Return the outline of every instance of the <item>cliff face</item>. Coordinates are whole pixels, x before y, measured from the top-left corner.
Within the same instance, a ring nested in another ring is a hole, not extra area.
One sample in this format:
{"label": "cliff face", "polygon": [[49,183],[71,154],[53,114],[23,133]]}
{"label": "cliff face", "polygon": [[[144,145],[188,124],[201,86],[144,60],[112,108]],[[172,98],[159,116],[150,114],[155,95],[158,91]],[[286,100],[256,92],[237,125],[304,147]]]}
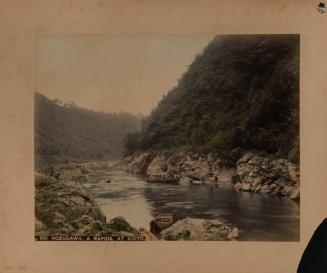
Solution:
{"label": "cliff face", "polygon": [[226,169],[221,167],[220,160],[213,157],[211,154],[207,155],[201,155],[194,153],[185,153],[181,152],[173,155],[165,155],[161,153],[146,153],[133,156],[127,157],[120,161],[117,166],[124,169],[129,172],[137,174],[150,175],[160,175],[170,177],[176,177],[180,184],[195,183],[200,183],[223,182],[230,181],[232,176],[236,173],[234,169]]}
{"label": "cliff face", "polygon": [[236,190],[250,191],[254,192],[278,195],[287,196],[293,199],[299,198],[300,194],[300,176],[299,169],[296,165],[285,159],[277,159],[267,158],[250,153],[246,153],[237,163],[237,182],[235,185]]}

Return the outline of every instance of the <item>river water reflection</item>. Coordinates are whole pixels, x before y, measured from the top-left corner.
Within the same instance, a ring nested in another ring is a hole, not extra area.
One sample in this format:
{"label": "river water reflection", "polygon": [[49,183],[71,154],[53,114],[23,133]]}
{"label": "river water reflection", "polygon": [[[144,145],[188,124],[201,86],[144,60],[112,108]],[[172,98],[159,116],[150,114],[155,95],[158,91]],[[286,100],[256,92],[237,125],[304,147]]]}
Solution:
{"label": "river water reflection", "polygon": [[[234,191],[231,184],[225,184],[221,186],[213,185],[172,185],[156,183],[148,183],[140,176],[133,175],[120,170],[110,169],[108,170],[95,170],[88,175],[88,181],[86,185],[90,190],[98,204],[106,215],[108,220],[119,215],[124,217],[132,226],[149,228],[149,222],[160,213],[173,213],[175,219],[181,219],[187,217],[209,219],[224,219],[238,227],[239,231],[239,240],[270,241],[299,241],[299,216],[300,208],[299,203],[289,199],[254,193]],[[105,182],[110,177],[111,183]]]}

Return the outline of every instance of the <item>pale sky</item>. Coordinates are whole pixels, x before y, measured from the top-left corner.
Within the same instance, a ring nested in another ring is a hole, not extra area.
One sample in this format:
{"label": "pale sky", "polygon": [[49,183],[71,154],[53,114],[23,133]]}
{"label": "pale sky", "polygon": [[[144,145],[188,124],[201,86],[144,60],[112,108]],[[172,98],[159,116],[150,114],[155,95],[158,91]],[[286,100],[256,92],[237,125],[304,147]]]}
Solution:
{"label": "pale sky", "polygon": [[97,111],[112,112],[125,112],[147,115],[158,103],[164,94],[177,85],[177,81],[192,62],[196,54],[200,53],[213,37],[212,35],[200,35],[134,36],[84,36],[41,36],[37,38],[36,83],[36,91],[41,93],[52,99],[56,98],[64,102],[72,101],[79,106]]}

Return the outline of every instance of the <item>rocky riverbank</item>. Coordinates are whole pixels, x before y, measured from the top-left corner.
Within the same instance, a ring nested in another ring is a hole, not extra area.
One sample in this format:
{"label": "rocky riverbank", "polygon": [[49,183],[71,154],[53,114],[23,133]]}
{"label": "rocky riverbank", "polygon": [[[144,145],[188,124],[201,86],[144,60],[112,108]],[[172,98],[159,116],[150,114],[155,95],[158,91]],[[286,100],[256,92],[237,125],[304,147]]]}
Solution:
{"label": "rocky riverbank", "polygon": [[173,176],[178,178],[180,184],[186,184],[191,183],[198,184],[202,183],[225,182],[231,181],[231,177],[236,174],[236,169],[230,168],[225,168],[221,167],[220,160],[214,157],[210,154],[206,155],[192,154],[180,153],[171,156],[167,156],[162,154],[148,153],[143,153],[143,154],[127,157],[121,160],[116,166],[123,169],[128,172],[136,174],[151,175]]}
{"label": "rocky riverbank", "polygon": [[218,183],[231,182],[235,183],[234,190],[241,191],[249,191],[258,193],[285,196],[294,199],[298,199],[300,195],[299,167],[285,159],[259,156],[252,153],[247,153],[236,163],[235,168],[224,168],[219,159],[210,154],[206,155],[180,153],[168,156],[158,153],[144,153],[127,157],[118,162],[116,166],[130,173],[146,175],[157,175],[177,178],[180,184],[185,184],[192,183],[196,184],[209,183]]}
{"label": "rocky riverbank", "polygon": [[90,236],[94,235],[101,236],[105,236],[116,235],[121,236],[146,235],[144,231],[140,231],[133,227],[122,217],[116,217],[107,222],[105,216],[96,204],[88,191],[83,187],[82,183],[87,181],[86,174],[89,170],[81,166],[68,166],[55,169],[53,168],[42,173],[37,172],[35,175],[35,214],[36,218],[35,225],[35,236],[46,235],[67,235]]}
{"label": "rocky riverbank", "polygon": [[218,220],[210,220],[186,218],[176,222],[156,235],[153,234],[143,228],[137,229],[129,224],[124,218],[119,216],[107,221],[106,217],[97,205],[88,190],[82,185],[88,181],[88,173],[95,169],[108,167],[103,164],[88,163],[88,164],[67,165],[54,168],[53,167],[35,173],[35,236],[110,236],[114,235],[119,236],[145,236],[146,240],[235,240],[239,234],[237,229]]}
{"label": "rocky riverbank", "polygon": [[300,177],[299,168],[294,164],[287,160],[270,158],[259,156],[252,153],[246,153],[237,163],[237,176],[233,178],[236,183],[234,187],[237,190],[254,192],[267,194],[287,196],[293,199],[298,199],[300,196]]}

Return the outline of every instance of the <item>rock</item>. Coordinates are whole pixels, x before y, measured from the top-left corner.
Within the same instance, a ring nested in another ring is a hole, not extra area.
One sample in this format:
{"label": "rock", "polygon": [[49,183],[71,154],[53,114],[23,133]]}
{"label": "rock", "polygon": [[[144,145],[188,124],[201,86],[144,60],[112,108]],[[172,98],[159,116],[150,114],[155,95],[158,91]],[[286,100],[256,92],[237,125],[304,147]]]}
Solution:
{"label": "rock", "polygon": [[235,184],[234,187],[235,190],[238,191],[242,189],[242,183],[239,182]]}
{"label": "rock", "polygon": [[81,175],[81,174],[79,175],[74,175],[70,178],[74,181],[77,182],[87,182],[87,179],[85,175]]}
{"label": "rock", "polygon": [[263,183],[262,178],[262,177],[255,176],[252,181],[252,185],[255,187],[262,184]]}
{"label": "rock", "polygon": [[74,221],[70,223],[71,225],[74,229],[78,229],[80,227],[80,223],[78,221]]}
{"label": "rock", "polygon": [[55,168],[52,166],[50,166],[46,168],[43,172],[46,176],[53,176],[55,173]]}
{"label": "rock", "polygon": [[293,181],[299,180],[300,173],[299,172],[299,168],[293,164],[288,164],[287,166],[289,175]]}
{"label": "rock", "polygon": [[283,186],[280,192],[281,192],[282,195],[290,195],[293,189],[293,187],[289,186]]}
{"label": "rock", "polygon": [[117,231],[129,232],[130,233],[137,234],[139,233],[138,230],[131,226],[123,217],[119,216],[110,220],[110,221],[107,226]]}
{"label": "rock", "polygon": [[65,216],[61,213],[57,211],[55,211],[54,214],[55,218],[57,218],[63,220],[65,219]]}
{"label": "rock", "polygon": [[215,159],[211,153],[210,152],[207,156],[207,161],[210,162],[214,162],[215,160]]}
{"label": "rock", "polygon": [[188,177],[183,177],[179,180],[179,184],[183,185],[187,185],[191,183],[193,181]]}
{"label": "rock", "polygon": [[35,185],[36,187],[40,187],[49,186],[51,184],[52,184],[56,183],[57,179],[51,176],[44,175],[39,173],[36,173],[35,176]]}
{"label": "rock", "polygon": [[298,199],[300,196],[300,189],[298,188],[296,188],[292,190],[290,194],[290,198],[293,199]]}
{"label": "rock", "polygon": [[210,177],[206,180],[211,183],[217,182],[217,178],[215,177]]}
{"label": "rock", "polygon": [[296,199],[300,192],[295,190],[299,187],[299,170],[297,166],[285,159],[271,158],[259,156],[252,153],[246,153],[237,163],[237,173],[240,179],[240,184],[237,183],[234,187],[237,190],[249,191],[265,193],[265,194],[280,195],[291,197],[291,193],[294,191],[293,197]]}
{"label": "rock", "polygon": [[95,236],[102,236],[106,234],[106,226],[100,221],[97,221],[93,222],[87,227],[92,226],[85,231],[87,232],[84,232],[84,235]]}
{"label": "rock", "polygon": [[233,240],[237,238],[239,234],[238,229],[237,227],[234,227],[231,232],[227,235],[227,237],[229,240]]}
{"label": "rock", "polygon": [[156,156],[149,164],[146,170],[146,175],[159,174],[163,174],[167,173],[168,169],[168,166],[166,162],[166,158],[163,156]]}
{"label": "rock", "polygon": [[92,208],[88,214],[88,216],[89,216],[96,220],[100,220],[100,221],[105,223],[106,221],[106,217],[102,211],[97,207],[92,207]]}
{"label": "rock", "polygon": [[198,160],[199,158],[199,154],[195,153],[196,154],[191,154],[190,158],[193,160]]}
{"label": "rock", "polygon": [[247,153],[243,156],[237,161],[237,165],[239,165],[243,163],[247,163],[254,155],[255,154],[248,152],[250,153]]}
{"label": "rock", "polygon": [[244,191],[250,191],[251,189],[251,184],[249,183],[244,183],[241,185],[241,189]]}
{"label": "rock", "polygon": [[161,234],[162,238],[166,240],[189,240],[210,241],[214,241],[235,240],[238,236],[238,230],[233,227],[231,227],[219,220],[208,220],[200,219],[187,218],[178,221],[170,227],[162,231]]}
{"label": "rock", "polygon": [[72,195],[70,198],[71,201],[78,206],[82,206],[85,205],[85,201],[84,198],[83,198],[80,196]]}
{"label": "rock", "polygon": [[196,180],[202,180],[204,178],[210,177],[210,169],[205,166],[194,166],[194,169],[188,172],[188,176],[193,179]]}
{"label": "rock", "polygon": [[265,185],[261,187],[261,193],[268,193],[272,191],[270,190],[268,185]]}
{"label": "rock", "polygon": [[42,232],[46,227],[43,222],[37,219],[35,219],[35,231],[38,232]]}
{"label": "rock", "polygon": [[132,157],[129,160],[128,158],[128,162],[127,166],[124,162],[125,161],[120,162],[121,167],[122,166],[126,165],[125,168],[128,171],[132,173],[139,174],[145,174],[149,165],[155,157],[155,154],[149,153],[146,153]]}
{"label": "rock", "polygon": [[261,191],[261,187],[262,187],[260,184],[256,186],[254,190],[254,192],[260,192]]}
{"label": "rock", "polygon": [[111,183],[111,179],[109,178],[102,178],[96,181],[98,183]]}
{"label": "rock", "polygon": [[87,215],[83,215],[79,220],[79,222],[83,225],[88,225],[94,221],[94,219]]}

